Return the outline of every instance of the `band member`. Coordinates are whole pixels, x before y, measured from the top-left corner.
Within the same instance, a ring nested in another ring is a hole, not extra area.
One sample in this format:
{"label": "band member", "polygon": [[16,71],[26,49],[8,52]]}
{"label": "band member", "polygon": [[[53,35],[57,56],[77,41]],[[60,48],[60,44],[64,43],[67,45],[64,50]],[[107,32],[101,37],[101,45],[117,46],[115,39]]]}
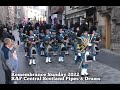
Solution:
{"label": "band member", "polygon": [[40,55],[43,56],[45,55],[45,49],[43,40],[45,36],[44,32],[43,31],[43,27],[40,31],[39,38],[39,46],[38,50],[40,51]]}
{"label": "band member", "polygon": [[100,35],[97,33],[96,32],[96,28],[95,27],[91,27],[89,35],[90,37],[90,42],[92,43],[91,54],[93,58],[94,61],[96,61],[96,55],[100,50],[98,46],[99,46],[100,39]]}
{"label": "band member", "polygon": [[[36,41],[39,41],[39,27],[35,27],[37,28],[34,28],[33,32],[35,36]],[[37,42],[36,44],[37,50],[38,53],[39,51],[39,42]]]}
{"label": "band member", "polygon": [[35,57],[37,53],[36,47],[36,43],[38,43],[37,38],[36,40],[36,35],[34,34],[32,30],[30,32],[30,36],[28,37],[29,49],[29,54],[30,58],[29,65],[34,64],[35,65],[36,64],[35,59]]}
{"label": "band member", "polygon": [[84,76],[84,75],[88,75],[87,68],[88,70],[88,66],[89,60],[88,62],[87,56],[89,56],[90,52],[89,54],[90,50],[89,52],[90,49],[88,49],[88,46],[91,46],[93,44],[89,43],[88,30],[84,30],[83,33],[79,39],[78,37],[79,42],[78,40],[79,43],[77,44],[77,48],[80,52],[81,54],[81,58],[82,62],[81,60],[82,64],[81,75]]}
{"label": "band member", "polygon": [[45,51],[46,63],[51,63],[51,59],[50,50],[52,49],[51,45],[52,41],[51,43],[51,37],[49,29],[50,29],[50,27],[47,23],[45,30],[45,36],[43,40],[45,47]]}
{"label": "band member", "polygon": [[[70,44],[70,32],[69,29],[66,29],[65,28],[63,29],[64,30],[64,39],[66,42],[65,42],[65,48],[66,48],[65,55],[69,55],[69,48],[71,48],[71,44]],[[64,26],[63,26],[64,27]]]}
{"label": "band member", "polygon": [[58,29],[56,39],[57,39],[59,48],[58,47],[59,56],[59,60],[57,61],[62,62],[64,61],[65,50],[66,52],[65,44],[66,40],[64,40],[64,35],[62,29],[62,27],[59,23],[57,26],[57,31]]}
{"label": "band member", "polygon": [[72,44],[74,48],[74,52],[75,56],[74,59],[77,64],[78,59],[77,61],[78,54],[77,56],[77,37],[80,37],[81,36],[80,25],[79,23],[75,23],[74,28],[74,33],[72,37],[72,41],[74,41],[72,43],[74,44]]}
{"label": "band member", "polygon": [[52,45],[53,51],[53,55],[57,55],[58,46],[57,42],[58,43],[56,39],[56,30],[51,30],[51,39],[53,40]]}
{"label": "band member", "polygon": [[66,36],[64,36],[65,45],[66,51],[65,50],[65,55],[69,55],[69,46],[70,48],[69,44],[70,46],[69,40],[70,40],[67,34]]}
{"label": "band member", "polygon": [[76,57],[75,61],[76,65],[80,60],[81,62],[81,52],[77,49],[77,45],[81,43],[81,41],[77,38],[80,38],[82,34],[82,32],[80,31],[78,31],[76,41],[75,46],[76,46],[75,50],[76,48],[75,53],[75,57]]}
{"label": "band member", "polygon": [[25,56],[27,56],[27,43],[28,39],[27,30],[21,35],[23,35],[24,47],[25,52]]}

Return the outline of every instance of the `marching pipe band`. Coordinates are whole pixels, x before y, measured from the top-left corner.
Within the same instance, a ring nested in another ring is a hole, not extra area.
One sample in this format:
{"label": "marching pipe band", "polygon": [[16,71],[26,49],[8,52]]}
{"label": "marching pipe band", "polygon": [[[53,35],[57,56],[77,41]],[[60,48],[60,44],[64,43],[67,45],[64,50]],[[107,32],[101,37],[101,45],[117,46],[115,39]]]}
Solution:
{"label": "marching pipe band", "polygon": [[33,26],[29,25],[28,25],[26,29],[27,30],[22,30],[25,32],[22,34],[20,33],[23,38],[24,44],[25,53],[26,51],[27,53],[26,57],[27,55],[29,58],[29,65],[34,64],[36,64],[35,60],[35,56],[38,54],[42,55],[40,56],[45,56],[45,62],[47,63],[51,63],[51,55],[59,55],[58,60],[58,62],[64,62],[65,58],[64,57],[69,54],[69,51],[71,47],[73,50],[75,63],[77,63],[79,61],[80,61],[80,65],[79,68],[81,68],[81,76],[88,75],[88,73],[87,71],[89,62],[95,61],[96,60],[96,56],[100,51],[99,45],[100,39],[100,34],[96,33],[96,30],[91,30],[91,33],[88,34],[89,29],[88,31],[86,28],[81,29],[79,24],[76,24],[74,28],[74,30],[70,29],[64,29],[63,30],[62,25],[58,24],[56,27],[56,30],[52,29],[49,24],[47,24],[41,27],[43,28],[40,28],[40,26],[38,26],[35,28],[28,28]]}

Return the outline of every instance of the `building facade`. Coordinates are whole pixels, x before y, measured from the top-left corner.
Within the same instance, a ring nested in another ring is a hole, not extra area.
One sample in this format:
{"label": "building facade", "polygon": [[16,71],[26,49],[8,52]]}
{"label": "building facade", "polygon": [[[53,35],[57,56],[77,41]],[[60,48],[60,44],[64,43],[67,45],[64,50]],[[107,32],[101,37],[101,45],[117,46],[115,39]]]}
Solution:
{"label": "building facade", "polygon": [[64,6],[49,6],[48,9],[48,22],[54,25],[58,24],[56,23],[61,24],[65,24],[63,23],[64,19],[63,21],[64,14],[63,16],[64,9]]}
{"label": "building facade", "polygon": [[66,23],[69,28],[70,28],[72,24],[75,24],[75,22],[80,22],[80,25],[83,19],[85,19],[88,24],[88,25],[90,29],[91,25],[95,25],[94,21],[95,22],[98,21],[98,29],[101,30],[101,36],[102,34],[101,41],[102,39],[101,43],[101,47],[107,49],[111,50],[115,52],[120,53],[120,29],[119,31],[120,27],[120,6],[66,6],[65,11]]}
{"label": "building facade", "polygon": [[99,22],[99,26],[103,27],[102,28],[102,47],[109,49],[115,52],[120,53],[120,6],[98,6],[97,8],[98,14],[99,20],[98,18]]}
{"label": "building facade", "polygon": [[72,24],[76,24],[74,23],[79,22],[81,25],[82,20],[86,20],[86,22],[88,22],[90,28],[91,24],[93,24],[94,21],[96,21],[96,8],[93,6],[66,6],[65,11],[66,15],[65,13],[66,20],[67,21],[65,21],[69,29],[70,28],[74,25]]}

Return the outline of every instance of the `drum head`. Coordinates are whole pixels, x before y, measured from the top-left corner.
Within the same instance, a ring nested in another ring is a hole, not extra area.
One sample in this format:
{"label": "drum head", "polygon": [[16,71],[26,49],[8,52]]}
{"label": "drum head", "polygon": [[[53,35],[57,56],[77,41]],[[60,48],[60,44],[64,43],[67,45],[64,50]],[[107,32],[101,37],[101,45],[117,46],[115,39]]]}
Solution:
{"label": "drum head", "polygon": [[89,55],[87,56],[87,60],[93,60],[93,57]]}

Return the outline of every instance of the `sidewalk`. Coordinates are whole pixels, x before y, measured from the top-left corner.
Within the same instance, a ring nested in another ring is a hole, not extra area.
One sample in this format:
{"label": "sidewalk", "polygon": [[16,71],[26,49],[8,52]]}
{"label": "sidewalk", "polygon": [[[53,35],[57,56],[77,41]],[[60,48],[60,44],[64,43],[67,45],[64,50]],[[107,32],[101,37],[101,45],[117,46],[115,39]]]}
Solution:
{"label": "sidewalk", "polygon": [[120,62],[120,54],[118,54],[106,49],[101,49],[101,50],[97,57],[96,58],[98,61],[105,64],[117,69],[120,70],[120,64],[119,66]]}

